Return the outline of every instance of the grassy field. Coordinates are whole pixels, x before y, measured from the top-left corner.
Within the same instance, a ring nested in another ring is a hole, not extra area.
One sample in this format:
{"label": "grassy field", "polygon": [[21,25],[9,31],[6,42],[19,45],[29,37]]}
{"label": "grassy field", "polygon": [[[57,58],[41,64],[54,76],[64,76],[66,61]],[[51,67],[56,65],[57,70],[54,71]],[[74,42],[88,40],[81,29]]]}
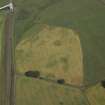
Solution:
{"label": "grassy field", "polygon": [[97,84],[97,85],[92,87],[88,89],[87,89],[85,94],[86,94],[91,105],[104,105],[105,103],[105,88],[102,87],[101,84]]}
{"label": "grassy field", "polygon": [[[80,85],[82,83],[87,84],[91,84],[101,80],[105,80],[105,49],[104,47],[105,43],[104,38],[105,40],[105,21],[104,23],[105,15],[105,4],[100,0],[26,0],[16,0],[15,3],[16,8],[15,17],[15,34],[16,40],[15,38],[16,44],[16,69],[18,73],[23,73],[28,70],[40,70],[41,74],[49,78],[54,79],[65,78],[66,82]],[[65,87],[67,86],[52,83],[41,80],[37,80],[21,76],[16,78],[16,104],[19,105],[35,105],[33,104],[40,105],[90,105],[104,105],[105,101],[104,88],[99,84],[88,89],[83,93],[88,97],[86,98],[80,90],[72,87]],[[1,64],[0,75],[0,103],[5,100],[3,93],[4,93],[4,81],[5,75],[4,77],[4,72]],[[2,36],[4,28],[5,15],[0,14],[0,63],[1,61],[1,56],[3,47],[1,48],[3,44]],[[5,0],[0,0],[0,7],[8,2]]]}
{"label": "grassy field", "polygon": [[[2,44],[2,40],[1,40],[3,32],[3,26],[4,22],[3,15],[0,14],[0,44],[1,42]],[[0,51],[1,53],[1,44],[0,45]],[[1,58],[1,54],[0,53],[0,58]]]}
{"label": "grassy field", "polygon": [[85,99],[82,95],[82,94],[79,90],[74,88],[66,87],[65,86],[51,83],[41,80],[29,79],[31,78],[23,77],[19,77],[18,79],[17,77],[16,96],[16,105],[88,105],[86,100]]}
{"label": "grassy field", "polygon": [[[17,45],[23,41],[27,39],[31,36],[35,37],[39,31],[40,27],[39,28],[39,24],[45,24],[49,26],[49,25],[55,27],[63,27],[71,29],[78,33],[80,41],[82,47],[83,55],[83,65],[84,83],[86,84],[90,84],[100,80],[105,79],[105,66],[104,62],[105,50],[104,46],[105,42],[104,39],[105,29],[104,31],[105,26],[104,22],[105,14],[104,15],[105,9],[105,5],[101,2],[98,0],[79,0],[81,1],[73,0],[60,0],[62,1],[56,0],[58,1],[52,0],[45,0],[43,3],[43,0],[36,1],[31,0],[31,1],[17,0],[16,1],[16,18],[15,31],[16,41]],[[25,34],[29,32],[27,31],[32,31],[28,33],[30,34]],[[17,59],[20,59],[21,61],[21,57]],[[30,62],[26,62],[30,64],[31,66]],[[25,65],[22,66],[21,68]]]}
{"label": "grassy field", "polygon": [[2,62],[3,46],[3,39],[2,41],[3,37],[4,29],[5,18],[5,14],[3,13],[2,13],[0,15],[0,103],[2,103],[5,99],[4,98],[4,94],[5,80],[5,73],[2,67],[3,67]]}
{"label": "grassy field", "polygon": [[[16,8],[15,15],[15,31],[16,51],[15,49],[16,54],[15,59],[16,57],[16,67],[17,73],[23,73],[29,70],[37,70],[41,71],[41,75],[52,78],[64,78],[67,82],[74,83],[80,85],[82,81],[85,84],[92,84],[98,81],[105,80],[105,46],[104,48],[105,43],[104,38],[105,40],[105,21],[104,23],[105,15],[105,5],[99,0],[26,0],[16,0],[15,3]],[[40,105],[87,105],[103,105],[105,101],[104,96],[104,89],[99,85],[87,89],[85,93],[88,98],[88,103],[86,98],[80,91],[70,87],[68,88],[56,84],[48,83],[47,82],[24,77],[20,77],[15,81],[17,82],[16,87],[16,101],[17,105],[35,105],[33,104]],[[60,100],[64,100],[60,104]],[[64,36],[62,39],[62,35]]]}

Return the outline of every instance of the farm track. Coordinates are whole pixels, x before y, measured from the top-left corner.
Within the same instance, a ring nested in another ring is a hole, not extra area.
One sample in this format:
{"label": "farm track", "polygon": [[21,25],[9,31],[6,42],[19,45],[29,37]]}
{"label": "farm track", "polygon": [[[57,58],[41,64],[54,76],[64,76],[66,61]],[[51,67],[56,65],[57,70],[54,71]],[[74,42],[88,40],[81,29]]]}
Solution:
{"label": "farm track", "polygon": [[12,41],[13,43],[12,38],[13,38],[12,34],[14,33],[12,33],[13,29],[12,31],[13,27],[13,14],[9,12],[7,15],[5,22],[5,29],[4,36],[5,34],[4,39],[4,68],[6,75],[5,73],[6,78],[5,81],[6,79],[5,84],[5,100],[4,105],[14,105],[14,99],[15,101],[14,94],[14,88],[15,90],[14,85],[14,79],[15,81],[14,76],[14,70],[13,55],[13,46]]}

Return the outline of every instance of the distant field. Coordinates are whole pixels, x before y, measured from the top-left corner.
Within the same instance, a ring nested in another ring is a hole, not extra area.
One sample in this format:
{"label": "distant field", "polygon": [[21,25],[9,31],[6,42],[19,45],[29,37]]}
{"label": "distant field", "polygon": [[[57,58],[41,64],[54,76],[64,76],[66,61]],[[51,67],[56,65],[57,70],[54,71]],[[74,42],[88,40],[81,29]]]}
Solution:
{"label": "distant field", "polygon": [[82,84],[83,80],[83,68],[82,53],[81,46],[79,38],[79,35],[71,29],[64,28],[60,27],[53,27],[45,25],[42,25],[43,28],[41,29],[37,35],[34,35],[34,33],[30,33],[29,35],[33,34],[33,36],[34,37],[27,37],[29,38],[25,39],[21,42],[18,45],[16,49],[16,61],[17,71],[24,73],[25,72],[31,70],[37,70],[41,72],[42,76],[44,76],[53,79],[66,79],[64,80],[68,83],[79,85]]}
{"label": "distant field", "polygon": [[[17,46],[23,41],[26,39],[30,38],[31,36],[35,37],[35,35],[37,35],[39,24],[46,24],[55,27],[63,27],[71,29],[77,32],[78,32],[79,37],[82,48],[83,56],[83,74],[84,80],[83,80],[85,84],[90,84],[100,80],[105,79],[105,63],[104,65],[105,59],[105,47],[104,49],[105,41],[104,42],[105,34],[105,26],[104,22],[105,16],[105,5],[99,0],[55,0],[45,0],[43,3],[43,0],[34,1],[32,0],[23,2],[25,1],[23,0],[16,0],[16,10],[17,8],[16,14],[15,34],[16,38],[16,42]],[[30,62],[29,63],[30,66],[34,64]],[[25,34],[29,32],[27,31],[32,31],[28,33],[30,34]],[[27,67],[27,66],[28,65],[24,66]],[[28,42],[27,40],[27,42],[26,45]],[[25,55],[24,53],[23,56]],[[28,69],[30,68],[25,68]]]}
{"label": "distant field", "polygon": [[87,92],[84,94],[86,94],[91,105],[104,105],[105,103],[105,88],[104,88],[99,84],[97,85],[92,87],[85,91]]}
{"label": "distant field", "polygon": [[77,89],[72,88],[63,86],[61,85],[50,83],[42,80],[38,80],[32,79],[25,77],[21,77],[17,78],[16,95],[16,105],[88,105],[87,102],[84,97],[83,97],[81,92]]}

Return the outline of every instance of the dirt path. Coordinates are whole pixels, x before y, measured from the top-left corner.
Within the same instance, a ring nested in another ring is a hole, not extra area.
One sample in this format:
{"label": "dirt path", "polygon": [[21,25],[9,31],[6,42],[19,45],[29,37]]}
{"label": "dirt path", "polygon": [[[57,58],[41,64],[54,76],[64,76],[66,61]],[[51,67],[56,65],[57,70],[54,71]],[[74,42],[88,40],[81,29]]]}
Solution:
{"label": "dirt path", "polygon": [[13,27],[13,15],[12,13],[8,13],[6,18],[5,25],[5,32],[4,36],[5,35],[4,39],[5,43],[4,50],[4,64],[5,62],[4,66],[5,65],[4,69],[6,74],[5,73],[6,78],[5,76],[6,79],[5,84],[5,104],[3,105],[14,105],[14,99],[15,101],[14,96],[14,88],[15,90],[14,85],[15,87],[14,82],[14,70],[13,55],[13,44],[12,44],[13,42],[12,37],[13,39],[12,33],[13,29],[12,31]]}

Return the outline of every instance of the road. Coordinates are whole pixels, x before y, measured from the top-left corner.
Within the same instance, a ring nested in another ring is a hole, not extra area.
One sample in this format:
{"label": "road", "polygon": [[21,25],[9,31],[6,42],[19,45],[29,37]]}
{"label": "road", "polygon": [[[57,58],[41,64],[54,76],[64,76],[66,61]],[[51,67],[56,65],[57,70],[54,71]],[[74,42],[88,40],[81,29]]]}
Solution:
{"label": "road", "polygon": [[15,103],[15,95],[14,97],[15,93],[15,83],[14,85],[15,81],[15,77],[14,72],[15,74],[14,65],[14,60],[13,62],[14,57],[13,54],[14,56],[13,52],[14,54],[13,44],[14,46],[13,41],[13,19],[14,21],[13,17],[13,13],[9,12],[8,11],[7,16],[5,22],[5,29],[4,36],[5,34],[4,39],[4,66],[5,64],[4,69],[6,74],[5,75],[5,81],[6,79],[5,84],[5,100],[4,105],[14,105]]}

